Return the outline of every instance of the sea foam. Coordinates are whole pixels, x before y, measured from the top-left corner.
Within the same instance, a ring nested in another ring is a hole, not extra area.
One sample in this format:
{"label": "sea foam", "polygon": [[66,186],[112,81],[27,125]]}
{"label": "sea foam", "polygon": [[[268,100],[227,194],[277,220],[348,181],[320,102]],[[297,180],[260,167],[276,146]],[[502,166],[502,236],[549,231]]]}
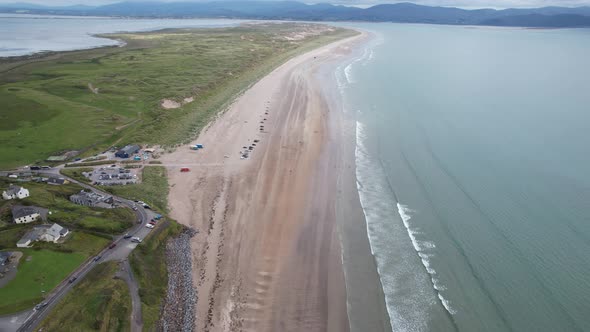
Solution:
{"label": "sea foam", "polygon": [[415,235],[420,233],[417,231],[412,229],[410,222],[411,218],[411,213],[415,212],[406,206],[398,202],[397,205],[398,211],[401,218],[413,245],[425,269],[430,276],[432,285],[437,294],[437,296],[446,311],[452,315],[456,314],[456,310],[451,307],[450,301],[443,296],[442,291],[446,290],[445,286],[441,284],[439,279],[435,278],[436,270],[432,267],[430,258],[434,256],[433,254],[424,253],[425,250],[431,250],[437,247],[434,243],[427,241],[421,241],[417,240]]}

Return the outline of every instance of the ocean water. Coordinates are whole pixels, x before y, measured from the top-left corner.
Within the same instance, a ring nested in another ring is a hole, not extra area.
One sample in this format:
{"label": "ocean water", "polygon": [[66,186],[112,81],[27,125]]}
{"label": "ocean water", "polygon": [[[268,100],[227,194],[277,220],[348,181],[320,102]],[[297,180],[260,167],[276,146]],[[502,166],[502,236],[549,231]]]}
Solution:
{"label": "ocean water", "polygon": [[336,73],[347,111],[355,113],[357,145],[356,150],[357,182],[373,255],[376,260],[393,331],[590,331],[590,30],[530,30],[526,29],[386,24],[352,24],[372,32],[375,36],[353,61],[342,65]]}
{"label": "ocean water", "polygon": [[92,17],[49,16],[18,14],[0,14],[0,57],[26,55],[44,51],[61,51],[118,45],[120,41],[92,36],[98,34],[120,32],[130,32],[149,31],[170,28],[213,27],[220,27],[236,25],[245,21],[218,19],[139,19]]}

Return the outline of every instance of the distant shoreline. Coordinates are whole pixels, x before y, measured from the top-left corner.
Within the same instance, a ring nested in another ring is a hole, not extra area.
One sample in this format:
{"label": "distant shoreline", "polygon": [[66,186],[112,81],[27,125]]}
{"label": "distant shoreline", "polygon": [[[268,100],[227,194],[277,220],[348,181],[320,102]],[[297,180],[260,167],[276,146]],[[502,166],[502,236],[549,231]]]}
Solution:
{"label": "distant shoreline", "polygon": [[251,2],[246,6],[238,2],[228,2],[214,1],[185,4],[170,2],[132,3],[122,2],[101,6],[55,7],[22,5],[0,6],[0,12],[17,14],[48,15],[94,17],[101,16],[121,18],[163,19],[231,19],[324,22],[383,22],[429,24],[493,26],[551,28],[590,28],[590,7],[555,7],[494,9],[490,8],[469,9],[420,5],[408,2],[389,4],[379,4],[365,8],[328,4],[309,5],[298,2]]}

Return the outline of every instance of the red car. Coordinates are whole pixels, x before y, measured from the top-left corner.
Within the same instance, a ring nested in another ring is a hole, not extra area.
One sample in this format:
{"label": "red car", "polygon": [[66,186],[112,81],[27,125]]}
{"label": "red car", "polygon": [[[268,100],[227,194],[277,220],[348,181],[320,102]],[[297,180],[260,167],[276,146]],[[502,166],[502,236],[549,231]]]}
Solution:
{"label": "red car", "polygon": [[191,170],[189,168],[185,167],[184,167],[180,169],[180,172],[188,172]]}
{"label": "red car", "polygon": [[116,245],[116,243],[112,243],[109,247],[109,249],[113,249]]}

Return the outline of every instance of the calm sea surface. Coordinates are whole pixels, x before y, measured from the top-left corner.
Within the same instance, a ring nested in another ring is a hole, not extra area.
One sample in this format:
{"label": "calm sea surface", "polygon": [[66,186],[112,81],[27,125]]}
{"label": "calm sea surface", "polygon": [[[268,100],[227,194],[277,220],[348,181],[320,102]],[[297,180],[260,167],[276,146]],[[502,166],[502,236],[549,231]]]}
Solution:
{"label": "calm sea surface", "polygon": [[212,27],[219,27],[236,25],[244,21],[234,20],[210,19],[132,19],[92,17],[44,16],[9,14],[0,14],[0,57],[25,55],[43,51],[60,51],[91,48],[101,46],[118,45],[119,41],[91,36],[95,34],[122,32],[133,32],[157,30],[167,28]]}
{"label": "calm sea surface", "polygon": [[353,63],[343,65],[337,75],[348,109],[357,113],[357,168],[358,186],[367,221],[371,246],[377,262],[392,326],[395,331],[590,331],[590,30],[535,30],[392,24],[368,25],[353,25],[374,32],[376,37]]}

